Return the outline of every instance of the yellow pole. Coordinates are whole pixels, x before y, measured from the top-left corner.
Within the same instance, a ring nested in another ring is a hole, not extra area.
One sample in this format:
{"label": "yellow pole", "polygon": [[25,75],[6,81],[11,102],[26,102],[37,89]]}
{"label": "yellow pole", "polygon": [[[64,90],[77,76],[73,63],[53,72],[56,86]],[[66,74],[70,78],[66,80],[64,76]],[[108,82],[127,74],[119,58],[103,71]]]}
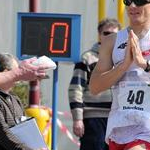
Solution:
{"label": "yellow pole", "polygon": [[125,26],[124,17],[125,5],[124,5],[122,0],[118,0],[118,8],[117,12],[118,16],[118,20],[121,24],[123,28]]}
{"label": "yellow pole", "polygon": [[105,5],[106,1],[104,0],[98,0],[98,22],[105,18],[106,6],[105,8],[106,3]]}

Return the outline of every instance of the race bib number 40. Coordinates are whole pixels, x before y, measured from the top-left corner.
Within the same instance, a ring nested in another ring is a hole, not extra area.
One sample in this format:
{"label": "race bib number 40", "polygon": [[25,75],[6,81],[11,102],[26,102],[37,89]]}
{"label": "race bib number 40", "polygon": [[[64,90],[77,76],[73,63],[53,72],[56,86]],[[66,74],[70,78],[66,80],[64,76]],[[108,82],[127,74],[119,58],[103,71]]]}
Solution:
{"label": "race bib number 40", "polygon": [[137,110],[146,111],[150,112],[150,84],[146,83],[147,82],[135,81],[124,81],[119,83],[119,89],[118,100],[119,106],[121,110],[132,109]]}

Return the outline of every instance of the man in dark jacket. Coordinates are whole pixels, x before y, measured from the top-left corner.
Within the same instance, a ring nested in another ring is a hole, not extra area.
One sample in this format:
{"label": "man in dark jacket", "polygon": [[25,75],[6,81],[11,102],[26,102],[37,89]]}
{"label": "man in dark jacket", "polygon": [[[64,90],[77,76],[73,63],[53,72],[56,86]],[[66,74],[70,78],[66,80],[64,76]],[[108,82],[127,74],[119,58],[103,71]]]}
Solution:
{"label": "man in dark jacket", "polygon": [[[1,83],[0,86],[0,150],[34,150],[30,148],[26,145],[27,144],[22,143],[10,130],[9,128],[19,123],[22,119],[23,116],[24,118],[24,111],[22,106],[20,102],[18,97],[12,94],[11,93],[11,88],[14,86],[15,82],[10,82],[9,84],[5,84],[5,86],[1,86]],[[6,53],[2,54],[0,54],[0,72],[6,72],[13,69],[17,69],[19,67],[18,64],[17,60],[11,55]],[[45,150],[41,148],[40,148],[39,150]]]}

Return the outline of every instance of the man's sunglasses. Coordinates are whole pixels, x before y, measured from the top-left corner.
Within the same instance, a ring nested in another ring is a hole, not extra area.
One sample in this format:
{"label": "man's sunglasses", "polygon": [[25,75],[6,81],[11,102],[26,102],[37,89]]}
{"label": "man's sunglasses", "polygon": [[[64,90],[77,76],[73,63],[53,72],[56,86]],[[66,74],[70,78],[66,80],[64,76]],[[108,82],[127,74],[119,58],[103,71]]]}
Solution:
{"label": "man's sunglasses", "polygon": [[146,4],[150,3],[150,1],[148,0],[123,0],[123,1],[126,6],[130,6],[132,3],[133,1],[135,5],[138,6],[142,6]]}
{"label": "man's sunglasses", "polygon": [[113,33],[115,32],[105,31],[104,30],[103,35],[106,36]]}

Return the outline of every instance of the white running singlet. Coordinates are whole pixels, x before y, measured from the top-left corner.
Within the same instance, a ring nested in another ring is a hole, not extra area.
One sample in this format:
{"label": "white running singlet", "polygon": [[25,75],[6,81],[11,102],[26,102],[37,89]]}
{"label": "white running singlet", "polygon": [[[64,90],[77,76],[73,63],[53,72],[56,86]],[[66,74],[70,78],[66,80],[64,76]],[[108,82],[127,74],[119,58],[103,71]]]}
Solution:
{"label": "white running singlet", "polygon": [[[106,138],[107,144],[109,139],[116,142],[116,143],[121,144],[128,143],[137,139],[145,140],[146,141],[150,142],[150,73],[145,72],[142,68],[139,68],[136,64],[132,64],[128,70],[117,84],[112,87],[113,99],[112,107],[109,116],[106,135]],[[125,54],[125,50],[127,45],[128,33],[127,27],[126,29],[119,31],[117,34],[116,42],[113,51],[112,59],[113,59],[114,66],[123,61]],[[150,60],[150,29],[147,34],[146,34],[144,38],[140,39],[140,46],[142,53],[145,58]]]}

